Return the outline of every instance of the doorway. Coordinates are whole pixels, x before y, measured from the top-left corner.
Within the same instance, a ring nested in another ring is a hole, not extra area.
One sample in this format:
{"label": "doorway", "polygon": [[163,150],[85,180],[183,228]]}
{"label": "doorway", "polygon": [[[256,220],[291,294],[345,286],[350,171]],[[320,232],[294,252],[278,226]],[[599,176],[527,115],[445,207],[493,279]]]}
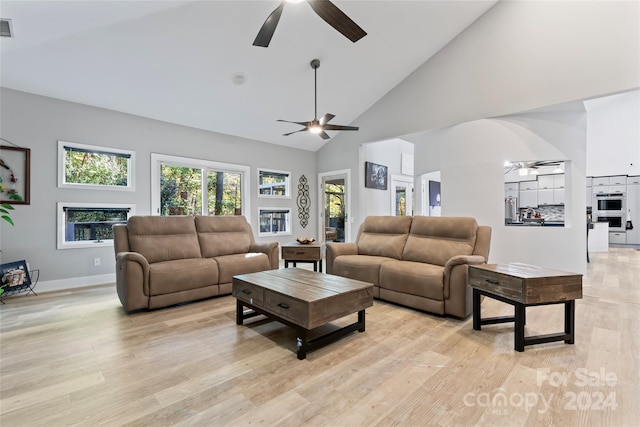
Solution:
{"label": "doorway", "polygon": [[321,206],[320,213],[320,225],[319,236],[322,241],[329,241],[342,242],[349,241],[350,235],[350,227],[349,223],[350,213],[350,170],[343,170],[324,173],[319,174],[320,190],[319,194],[320,198],[319,205]]}
{"label": "doorway", "polygon": [[412,216],[414,211],[414,186],[413,177],[401,175],[392,175],[391,180],[391,215],[396,216]]}

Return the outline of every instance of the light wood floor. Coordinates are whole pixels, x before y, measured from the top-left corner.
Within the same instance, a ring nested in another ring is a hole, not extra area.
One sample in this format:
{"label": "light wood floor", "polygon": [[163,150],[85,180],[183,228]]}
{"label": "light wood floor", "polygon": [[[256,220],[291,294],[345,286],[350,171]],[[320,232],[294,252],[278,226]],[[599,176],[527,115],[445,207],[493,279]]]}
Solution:
{"label": "light wood floor", "polygon": [[[257,320],[249,326],[235,326],[235,300],[228,296],[162,310],[125,315],[111,286],[12,298],[0,308],[1,345],[0,426],[121,425],[265,425],[299,426],[482,425],[632,426],[640,424],[640,250],[614,249],[607,253],[594,254],[584,284],[584,298],[576,303],[576,344],[552,343],[527,347],[524,353],[514,352],[512,324],[485,326],[482,331],[472,331],[471,322],[443,318],[378,301],[367,312],[367,331],[355,333],[327,347],[310,353],[305,361],[296,360],[293,331],[279,323]],[[527,311],[527,334],[559,332],[563,326],[562,305],[534,307]],[[482,315],[505,315],[513,312],[510,306],[485,298]]]}

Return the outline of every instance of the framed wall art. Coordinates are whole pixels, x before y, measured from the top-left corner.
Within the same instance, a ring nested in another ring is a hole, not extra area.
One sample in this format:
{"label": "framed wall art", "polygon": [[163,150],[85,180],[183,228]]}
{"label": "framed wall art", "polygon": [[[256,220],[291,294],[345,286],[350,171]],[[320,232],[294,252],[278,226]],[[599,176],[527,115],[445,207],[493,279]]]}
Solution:
{"label": "framed wall art", "polygon": [[388,178],[387,170],[387,166],[377,164],[370,162],[365,162],[365,187],[370,188],[385,190],[387,190],[387,176]]}
{"label": "framed wall art", "polygon": [[0,202],[5,203],[30,205],[30,149],[4,145],[0,147]]}

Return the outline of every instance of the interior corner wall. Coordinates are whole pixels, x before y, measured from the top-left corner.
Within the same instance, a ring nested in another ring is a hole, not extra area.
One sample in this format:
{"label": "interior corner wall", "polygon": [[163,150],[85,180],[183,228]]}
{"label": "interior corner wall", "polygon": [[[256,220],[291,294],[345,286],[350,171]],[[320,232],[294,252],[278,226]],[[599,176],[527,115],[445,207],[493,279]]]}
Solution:
{"label": "interior corner wall", "polygon": [[[360,144],[441,128],[484,118],[502,116],[562,103],[606,95],[640,87],[640,1],[500,1],[462,33],[393,89],[351,124],[361,127],[359,132],[344,132],[333,138],[318,151],[317,167],[319,172],[341,169],[352,169],[354,178],[352,194],[357,201],[362,178],[357,172]],[[351,220],[358,225],[367,213],[354,210]],[[427,172],[419,170],[416,162],[416,173]]]}
{"label": "interior corner wall", "polygon": [[[586,116],[584,112],[574,112],[536,113],[506,116],[500,118],[479,120],[452,126],[439,133],[432,133],[423,143],[416,143],[416,158],[425,156],[433,149],[439,150],[441,158],[442,214],[446,216],[474,216],[479,224],[492,226],[491,249],[489,263],[520,262],[580,273],[586,273],[585,165],[586,129]],[[567,200],[566,227],[508,227],[504,225],[504,164],[505,160],[567,160],[566,196]]]}
{"label": "interior corner wall", "polygon": [[[0,109],[2,137],[31,150],[31,205],[15,205],[15,228],[3,222],[0,226],[1,262],[26,259],[32,268],[39,268],[41,272],[39,290],[48,290],[103,283],[105,279],[115,279],[115,256],[112,247],[56,250],[56,202],[134,203],[136,215],[150,215],[150,184],[151,152],[250,166],[250,215],[253,232],[257,236],[259,207],[291,207],[293,235],[255,238],[259,241],[276,241],[286,243],[301,235],[312,235],[318,231],[316,153],[172,124],[117,112],[1,88]],[[133,150],[136,154],[135,177],[136,191],[80,190],[57,187],[57,140]],[[256,171],[258,167],[292,172],[292,198],[284,200],[258,198]],[[299,222],[296,202],[298,181],[302,174],[306,176],[310,189],[311,211],[307,228],[302,228]],[[94,266],[93,257],[101,257],[101,266]]]}

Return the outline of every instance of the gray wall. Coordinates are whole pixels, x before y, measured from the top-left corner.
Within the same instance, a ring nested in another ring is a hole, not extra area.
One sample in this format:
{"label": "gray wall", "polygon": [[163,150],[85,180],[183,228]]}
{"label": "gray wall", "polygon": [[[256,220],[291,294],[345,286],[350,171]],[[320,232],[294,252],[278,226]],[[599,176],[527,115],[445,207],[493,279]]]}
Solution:
{"label": "gray wall", "polygon": [[[2,88],[1,92],[1,114],[2,136],[16,144],[31,149],[31,204],[27,206],[16,205],[14,213],[15,227],[1,223],[0,239],[2,263],[26,258],[32,268],[40,268],[43,283],[37,286],[42,290],[64,288],[113,280],[115,269],[113,248],[56,249],[56,202],[70,202],[134,203],[137,215],[150,214],[150,153],[160,153],[251,166],[251,220],[254,232],[257,236],[257,210],[259,206],[292,207],[293,235],[277,238],[261,238],[256,240],[287,242],[301,235],[317,237],[317,179],[315,153],[181,126]],[[135,192],[95,191],[57,188],[57,140],[136,150],[136,188]],[[256,168],[267,168],[292,172],[292,198],[288,200],[257,199]],[[307,226],[304,230],[298,222],[296,201],[298,180],[303,173],[309,181],[311,196],[311,215]],[[93,257],[101,257],[101,266],[94,268]]]}

